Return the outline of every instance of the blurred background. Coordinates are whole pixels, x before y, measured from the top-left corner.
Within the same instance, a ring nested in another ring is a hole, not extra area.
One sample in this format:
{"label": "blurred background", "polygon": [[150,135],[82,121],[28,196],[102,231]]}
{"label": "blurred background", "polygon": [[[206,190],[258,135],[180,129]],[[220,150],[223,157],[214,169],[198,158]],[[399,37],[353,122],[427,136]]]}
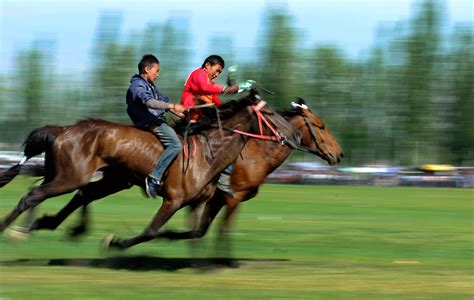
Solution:
{"label": "blurred background", "polygon": [[[0,150],[18,151],[27,134],[34,128],[49,123],[67,125],[87,117],[97,117],[121,123],[130,123],[125,109],[125,94],[130,77],[136,72],[138,61],[144,53],[154,53],[161,60],[161,76],[157,83],[158,88],[177,102],[187,75],[210,54],[218,54],[224,57],[227,66],[239,65],[239,80],[253,79],[276,94],[265,96],[274,107],[284,110],[295,97],[302,97],[325,120],[345,152],[343,167],[352,167],[364,165],[419,166],[425,164],[450,164],[461,168],[474,166],[474,55],[473,4],[470,0],[374,1],[369,0],[281,1],[121,1],[18,1],[2,0],[0,8],[1,61],[0,70]],[[288,162],[315,160],[296,152]]]}

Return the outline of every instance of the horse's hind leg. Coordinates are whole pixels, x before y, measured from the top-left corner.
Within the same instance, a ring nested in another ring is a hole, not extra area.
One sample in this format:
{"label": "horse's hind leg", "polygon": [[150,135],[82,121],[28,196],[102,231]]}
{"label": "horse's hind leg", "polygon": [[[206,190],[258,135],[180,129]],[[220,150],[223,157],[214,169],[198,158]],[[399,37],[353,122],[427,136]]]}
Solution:
{"label": "horse's hind leg", "polygon": [[104,241],[103,246],[124,249],[131,247],[135,245],[149,241],[156,238],[158,234],[159,229],[174,215],[177,210],[181,208],[182,202],[174,200],[164,199],[163,203],[159,210],[154,216],[151,223],[143,233],[129,239],[113,238],[107,237]]}
{"label": "horse's hind leg", "polygon": [[76,236],[85,232],[86,232],[88,225],[88,218],[89,214],[87,209],[87,205],[92,202],[125,189],[131,187],[131,183],[122,176],[116,176],[111,173],[113,172],[106,172],[101,180],[95,182],[91,182],[81,188],[74,196],[67,205],[60,210],[56,215],[52,216],[46,215],[34,221],[29,230],[35,230],[48,229],[53,230],[57,228],[66,218],[78,208],[82,206],[80,224],[73,228],[70,233],[71,236]]}
{"label": "horse's hind leg", "polygon": [[22,197],[17,205],[0,223],[0,232],[2,232],[21,214],[27,209],[32,208],[36,206],[43,201],[48,198],[61,195],[67,193],[71,192],[79,187],[77,184],[67,180],[68,179],[60,178],[39,186],[31,188],[31,191]]}

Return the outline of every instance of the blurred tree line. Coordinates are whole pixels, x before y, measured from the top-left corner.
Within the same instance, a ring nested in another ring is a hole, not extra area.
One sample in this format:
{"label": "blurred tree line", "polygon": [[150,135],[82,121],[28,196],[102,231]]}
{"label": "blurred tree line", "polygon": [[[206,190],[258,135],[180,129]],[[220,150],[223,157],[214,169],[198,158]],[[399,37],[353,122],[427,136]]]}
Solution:
{"label": "blurred tree line", "polygon": [[[209,54],[221,54],[228,65],[239,64],[239,80],[254,79],[275,95],[263,95],[276,108],[284,110],[295,97],[305,98],[312,109],[324,119],[344,149],[346,165],[377,163],[411,165],[425,163],[452,163],[458,165],[474,165],[474,103],[473,98],[474,76],[474,34],[472,24],[459,24],[447,31],[443,23],[443,3],[435,0],[424,0],[417,4],[409,21],[400,21],[392,28],[380,28],[375,46],[357,60],[347,56],[342,49],[330,44],[319,44],[303,48],[303,39],[291,16],[285,10],[269,6],[263,16],[264,30],[252,56],[245,61],[236,61],[231,37],[217,36],[210,41]],[[49,123],[66,125],[87,117],[98,117],[117,122],[129,123],[124,98],[130,77],[136,72],[136,65],[143,54],[152,53],[158,56],[164,71],[158,82],[158,87],[175,101],[179,99],[188,72],[197,66],[189,66],[191,51],[189,45],[190,33],[186,14],[171,15],[167,22],[149,24],[140,32],[131,32],[124,41],[122,30],[122,16],[118,13],[103,13],[98,23],[89,71],[78,78],[71,75],[54,73],[54,41],[35,41],[31,47],[17,54],[16,74],[0,76],[0,149],[16,150],[31,129]]]}

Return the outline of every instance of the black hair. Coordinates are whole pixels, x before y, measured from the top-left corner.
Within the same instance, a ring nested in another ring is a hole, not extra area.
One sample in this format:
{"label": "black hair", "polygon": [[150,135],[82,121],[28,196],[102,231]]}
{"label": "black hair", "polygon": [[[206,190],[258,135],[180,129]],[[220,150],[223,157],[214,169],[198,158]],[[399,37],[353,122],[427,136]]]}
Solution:
{"label": "black hair", "polygon": [[210,63],[211,67],[212,66],[216,64],[218,64],[220,65],[224,68],[225,67],[225,63],[223,58],[221,56],[217,55],[211,55],[206,58],[201,67],[204,68],[205,68],[206,63]]}
{"label": "black hair", "polygon": [[147,54],[143,56],[138,65],[138,70],[139,74],[143,74],[146,66],[151,67],[155,64],[159,64],[159,62],[158,58],[151,54]]}

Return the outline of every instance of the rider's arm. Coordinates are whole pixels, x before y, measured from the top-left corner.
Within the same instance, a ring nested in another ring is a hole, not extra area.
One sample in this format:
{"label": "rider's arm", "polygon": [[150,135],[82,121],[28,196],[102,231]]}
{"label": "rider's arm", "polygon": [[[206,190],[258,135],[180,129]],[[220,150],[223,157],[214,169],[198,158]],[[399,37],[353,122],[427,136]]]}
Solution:
{"label": "rider's arm", "polygon": [[147,107],[155,109],[172,109],[174,105],[174,104],[169,103],[169,97],[162,95],[157,89],[157,98],[159,99],[149,99],[146,103]]}
{"label": "rider's arm", "polygon": [[222,105],[222,101],[218,98],[218,96],[214,94],[213,96],[212,94],[212,102],[216,104],[217,106],[221,106]]}
{"label": "rider's arm", "polygon": [[153,109],[162,109],[164,110],[173,108],[174,104],[154,99],[150,99],[146,102],[146,106]]}
{"label": "rider's arm", "polygon": [[213,82],[209,80],[205,72],[197,72],[194,74],[192,74],[191,78],[189,78],[191,85],[191,90],[196,94],[201,94],[206,95],[213,94],[219,94],[223,92],[223,86],[219,84]]}
{"label": "rider's arm", "polygon": [[169,102],[169,98],[163,95],[157,91],[157,98],[159,99],[154,99],[154,97],[152,93],[145,85],[141,84],[136,87],[137,93],[138,98],[148,107],[154,109],[166,110],[167,109],[172,109],[174,108],[174,104],[168,103]]}
{"label": "rider's arm", "polygon": [[179,104],[170,103],[168,98],[169,97],[161,95],[158,91],[158,98],[162,100],[153,99],[149,99],[146,103],[147,107],[154,109],[171,110],[179,117],[183,117],[185,115],[181,114],[187,109],[185,107]]}

